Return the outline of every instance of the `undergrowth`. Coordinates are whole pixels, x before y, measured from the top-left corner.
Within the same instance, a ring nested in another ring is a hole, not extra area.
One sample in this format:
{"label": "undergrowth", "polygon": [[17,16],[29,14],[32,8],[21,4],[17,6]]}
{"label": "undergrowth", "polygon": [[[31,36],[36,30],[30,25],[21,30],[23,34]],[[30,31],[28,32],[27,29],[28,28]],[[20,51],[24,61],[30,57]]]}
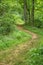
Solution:
{"label": "undergrowth", "polygon": [[13,32],[8,35],[0,35],[0,51],[3,50],[8,49],[8,48],[13,46],[14,44],[14,47],[17,46],[17,45],[22,43],[30,39],[31,37],[31,35],[26,33],[22,31],[16,30],[13,31]]}

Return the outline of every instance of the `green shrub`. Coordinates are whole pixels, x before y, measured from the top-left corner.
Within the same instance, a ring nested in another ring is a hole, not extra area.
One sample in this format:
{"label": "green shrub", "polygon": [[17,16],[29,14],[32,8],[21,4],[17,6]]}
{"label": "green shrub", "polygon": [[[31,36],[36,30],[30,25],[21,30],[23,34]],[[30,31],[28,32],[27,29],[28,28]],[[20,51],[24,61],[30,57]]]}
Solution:
{"label": "green shrub", "polygon": [[15,24],[19,25],[23,25],[25,23],[22,18],[19,14],[15,14],[14,16]]}
{"label": "green shrub", "polygon": [[35,26],[39,28],[41,28],[42,24],[42,22],[38,19],[36,19],[35,22]]}
{"label": "green shrub", "polygon": [[9,24],[5,22],[1,22],[0,25],[0,34],[8,34],[10,31],[10,24]]}
{"label": "green shrub", "polygon": [[43,47],[40,48],[31,50],[29,54],[30,54],[30,58],[29,61],[30,65],[43,65]]}
{"label": "green shrub", "polygon": [[39,28],[42,28],[43,27],[43,23],[42,20],[37,19],[36,18],[35,23],[34,25]]}
{"label": "green shrub", "polygon": [[15,26],[14,21],[12,16],[11,18],[11,16],[7,14],[8,15],[6,15],[2,18],[0,20],[0,34],[8,34],[14,30],[15,30]]}
{"label": "green shrub", "polygon": [[9,5],[5,3],[4,5],[4,3],[0,3],[0,16],[2,16],[6,14],[4,13],[8,13],[10,9],[10,6]]}
{"label": "green shrub", "polygon": [[12,15],[9,13],[11,12],[10,7],[8,3],[3,3],[5,2],[1,1],[0,6],[0,34],[9,34],[10,32],[10,31],[14,30],[15,26],[14,25],[14,19]]}

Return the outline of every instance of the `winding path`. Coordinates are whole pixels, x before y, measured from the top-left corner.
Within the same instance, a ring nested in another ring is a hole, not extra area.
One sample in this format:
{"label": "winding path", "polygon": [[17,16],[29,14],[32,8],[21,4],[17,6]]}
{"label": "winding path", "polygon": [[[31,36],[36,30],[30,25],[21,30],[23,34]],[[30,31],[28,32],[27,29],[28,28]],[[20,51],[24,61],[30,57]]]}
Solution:
{"label": "winding path", "polygon": [[27,30],[23,29],[23,27],[17,27],[18,29],[23,31],[32,35],[32,39],[29,41],[25,42],[25,44],[20,44],[14,49],[9,49],[0,53],[1,57],[3,54],[6,54],[6,57],[7,59],[3,58],[5,60],[1,62],[0,61],[0,65],[7,65],[6,63],[8,59],[8,61],[10,60],[10,61],[8,65],[12,65],[12,62],[10,62],[14,59],[13,58],[17,59],[18,55],[23,52],[24,52],[28,49],[30,49],[33,45],[34,47],[34,43],[33,43],[38,37],[36,36],[38,35],[34,33]]}
{"label": "winding path", "polygon": [[[28,48],[32,43],[32,42],[38,38],[37,34],[34,33],[30,31],[26,30],[22,27],[21,26],[17,26],[17,28],[21,31],[23,31],[30,34],[31,36],[32,34],[32,39],[30,41],[26,41],[25,44],[19,44],[14,51],[15,53],[15,54],[19,52],[21,50],[25,48],[26,50],[26,46]],[[9,48],[8,50],[2,51],[4,53],[5,52],[9,52]],[[10,51],[12,50],[14,49],[10,49]],[[30,45],[29,46],[29,44],[30,44]],[[1,52],[0,51],[0,53],[1,53]]]}
{"label": "winding path", "polygon": [[36,41],[37,37],[38,38],[37,34],[34,33],[30,31],[24,29],[24,28],[20,26],[16,27],[20,30],[30,34],[31,36],[32,34],[32,39],[29,41],[25,42],[25,44],[22,44],[18,45],[18,46],[15,50],[15,55],[19,55],[17,54],[21,51],[24,51],[29,48],[33,46],[35,44],[32,42]]}

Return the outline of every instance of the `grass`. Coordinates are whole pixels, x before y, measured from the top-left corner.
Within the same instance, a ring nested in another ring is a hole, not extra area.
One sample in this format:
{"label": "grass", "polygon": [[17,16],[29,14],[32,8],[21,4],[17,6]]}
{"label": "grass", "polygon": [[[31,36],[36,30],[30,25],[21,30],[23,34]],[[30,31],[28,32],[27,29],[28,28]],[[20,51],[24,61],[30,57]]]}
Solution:
{"label": "grass", "polygon": [[4,36],[0,35],[0,51],[3,50],[5,50],[13,46],[15,47],[16,46],[19,44],[20,44],[30,39],[31,37],[31,35],[24,32],[22,31],[17,30],[13,31],[13,33],[10,33],[10,34],[6,36],[7,35]]}

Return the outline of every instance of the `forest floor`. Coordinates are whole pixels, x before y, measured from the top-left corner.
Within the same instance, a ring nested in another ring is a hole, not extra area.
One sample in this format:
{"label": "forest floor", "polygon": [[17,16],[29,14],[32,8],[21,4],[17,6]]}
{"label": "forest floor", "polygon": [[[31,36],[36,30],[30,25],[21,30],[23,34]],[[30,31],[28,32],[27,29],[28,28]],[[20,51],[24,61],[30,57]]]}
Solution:
{"label": "forest floor", "polygon": [[[1,58],[0,58],[1,60],[0,60],[0,65],[19,65],[19,64],[21,65],[20,63],[22,63],[23,62],[23,57],[21,55],[24,54],[27,50],[29,50],[30,48],[35,47],[37,46],[37,44],[33,42],[36,42],[37,39],[38,37],[37,34],[35,34],[35,33],[31,32],[30,31],[26,30],[22,27],[21,26],[17,27],[20,30],[30,34],[30,35],[32,35],[32,39],[30,41],[28,41],[23,44],[19,44],[15,49],[13,48],[13,49],[9,49],[9,50],[7,50],[0,53]],[[3,57],[3,58],[2,57]],[[2,59],[1,58],[2,58]]]}

